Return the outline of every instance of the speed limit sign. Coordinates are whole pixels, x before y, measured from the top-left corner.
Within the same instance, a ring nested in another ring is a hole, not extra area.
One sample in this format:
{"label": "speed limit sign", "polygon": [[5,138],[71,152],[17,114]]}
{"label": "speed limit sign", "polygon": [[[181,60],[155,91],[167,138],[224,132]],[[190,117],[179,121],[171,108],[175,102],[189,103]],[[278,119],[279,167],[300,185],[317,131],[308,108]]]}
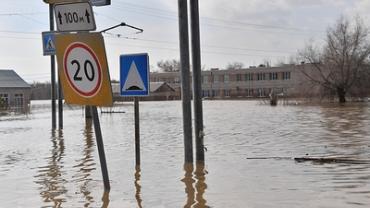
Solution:
{"label": "speed limit sign", "polygon": [[92,50],[89,46],[79,42],[75,42],[67,47],[64,57],[64,72],[67,78],[67,80],[73,89],[82,96],[87,97],[93,96],[97,93],[100,88],[101,84],[101,67],[99,61],[96,56]]}
{"label": "speed limit sign", "polygon": [[85,34],[60,34],[55,37],[59,74],[61,80],[65,99],[67,103],[84,105],[107,106],[112,106],[112,93],[109,74],[104,45],[103,38],[100,33],[87,33]]}

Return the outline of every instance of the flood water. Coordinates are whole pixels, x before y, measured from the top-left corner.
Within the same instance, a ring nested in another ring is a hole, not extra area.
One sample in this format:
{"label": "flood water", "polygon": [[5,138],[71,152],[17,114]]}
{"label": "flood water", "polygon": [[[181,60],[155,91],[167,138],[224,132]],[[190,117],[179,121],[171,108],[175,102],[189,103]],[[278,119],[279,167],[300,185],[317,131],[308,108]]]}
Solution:
{"label": "flood water", "polygon": [[[370,104],[324,105],[307,105],[270,107],[257,101],[204,101],[205,144],[207,149],[205,166],[184,166],[181,101],[161,102],[140,102],[141,130],[141,167],[135,168],[133,104],[127,103],[114,109],[126,113],[100,114],[100,118],[111,187],[110,193],[104,193],[102,178],[93,125],[89,122],[85,122],[83,110],[79,107],[64,106],[64,130],[51,130],[50,101],[32,102],[31,113],[27,115],[0,116],[0,207],[139,207],[160,208],[193,207],[243,208],[254,207],[323,207],[327,208],[350,207],[370,207]],[[295,161],[294,157],[350,158],[353,162],[339,161],[335,162]]]}

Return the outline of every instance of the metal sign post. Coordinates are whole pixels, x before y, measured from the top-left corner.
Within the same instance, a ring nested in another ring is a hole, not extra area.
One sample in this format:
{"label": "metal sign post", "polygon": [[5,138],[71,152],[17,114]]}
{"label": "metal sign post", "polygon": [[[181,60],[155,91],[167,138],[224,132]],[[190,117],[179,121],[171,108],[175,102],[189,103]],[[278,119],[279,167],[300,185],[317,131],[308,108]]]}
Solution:
{"label": "metal sign post", "polygon": [[109,191],[110,189],[110,185],[108,171],[107,167],[103,141],[100,124],[99,118],[96,106],[93,106],[92,109],[94,128],[95,133],[96,137],[97,144],[99,156],[100,160],[101,168],[103,179],[104,186],[106,191]]}
{"label": "metal sign post", "polygon": [[[44,54],[56,54],[58,62],[59,80],[59,86],[62,86],[66,103],[84,105],[91,105],[93,117],[96,138],[100,161],[104,184],[105,191],[110,191],[110,185],[100,124],[96,106],[113,106],[113,99],[109,72],[104,43],[103,37],[101,33],[78,33],[50,34],[43,34]],[[92,31],[96,29],[93,11],[90,3],[86,1],[58,0],[44,0],[44,2],[49,3],[50,15],[50,31],[54,30],[53,9],[54,7],[58,31],[65,32]],[[51,56],[52,64],[52,106],[56,106],[53,94],[55,91],[53,79],[55,83],[55,75],[53,74],[54,62],[54,55]],[[59,87],[59,106],[62,107],[61,92],[61,87]],[[53,128],[55,128],[55,119],[53,113]],[[62,128],[62,118],[60,118],[60,128]],[[61,110],[59,115],[62,116]]]}
{"label": "metal sign post", "polygon": [[135,150],[136,166],[139,167],[141,163],[140,154],[140,127],[139,110],[139,99],[140,98],[136,97],[134,99],[134,111],[135,129]]}
{"label": "metal sign post", "polygon": [[140,166],[140,133],[139,104],[139,100],[138,96],[148,96],[150,91],[149,76],[149,59],[148,54],[144,53],[142,54],[138,54],[120,55],[120,96],[134,96],[135,136],[135,148],[136,162],[136,166]]}
{"label": "metal sign post", "polygon": [[[55,129],[56,127],[56,97],[55,92],[56,94],[55,85],[55,56],[53,55],[50,56],[51,62],[51,99],[52,117],[52,129]],[[49,17],[50,27],[50,31],[53,31],[54,29],[54,22],[53,9],[52,5],[49,5]]]}
{"label": "metal sign post", "polygon": [[107,167],[104,150],[103,141],[101,133],[100,124],[97,111],[96,106],[112,106],[113,102],[111,85],[103,38],[100,33],[88,33],[80,34],[59,34],[55,36],[56,48],[56,52],[58,61],[60,78],[62,85],[66,103],[84,105],[93,105],[92,110],[97,143],[104,183],[105,191],[110,189],[108,172]]}

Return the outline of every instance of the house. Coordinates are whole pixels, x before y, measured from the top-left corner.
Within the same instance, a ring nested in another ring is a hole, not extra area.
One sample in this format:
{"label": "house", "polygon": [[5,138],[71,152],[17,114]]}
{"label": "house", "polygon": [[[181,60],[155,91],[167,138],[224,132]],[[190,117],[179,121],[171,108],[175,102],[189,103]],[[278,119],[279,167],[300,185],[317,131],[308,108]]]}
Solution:
{"label": "house", "polygon": [[[139,96],[140,100],[147,101],[171,100],[180,99],[180,94],[173,88],[168,84],[165,82],[150,82],[150,86],[149,87],[150,91],[149,96]],[[112,83],[113,99],[115,101],[128,101],[132,99],[129,97],[121,97],[120,94],[120,84],[118,83]]]}
{"label": "house", "polygon": [[29,108],[30,102],[31,86],[27,83],[13,70],[0,70],[0,106],[1,110],[19,111],[23,112],[27,112]]}

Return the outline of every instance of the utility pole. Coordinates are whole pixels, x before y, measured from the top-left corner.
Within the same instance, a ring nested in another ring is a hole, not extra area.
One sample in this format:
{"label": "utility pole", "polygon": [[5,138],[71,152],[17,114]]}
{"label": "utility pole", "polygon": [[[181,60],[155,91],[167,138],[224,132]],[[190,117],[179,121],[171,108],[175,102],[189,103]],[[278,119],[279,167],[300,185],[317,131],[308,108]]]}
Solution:
{"label": "utility pole", "polygon": [[198,0],[190,0],[190,7],[191,29],[191,36],[192,54],[193,76],[193,88],[194,110],[194,121],[195,135],[196,157],[196,163],[204,163],[205,158],[204,153],[204,144],[203,121],[203,115],[202,96],[202,92],[201,61],[200,36],[199,15],[199,5]]}
{"label": "utility pole", "polygon": [[[49,56],[51,57],[51,99],[52,117],[52,129],[55,129],[56,127],[56,107],[55,84],[55,56],[53,55]],[[49,15],[50,31],[54,31],[54,16],[53,5],[51,4],[49,4]]]}
{"label": "utility pole", "polygon": [[185,159],[185,163],[193,163],[193,154],[192,131],[192,126],[191,103],[190,73],[189,48],[188,20],[187,0],[178,0],[179,24],[179,31],[180,53],[181,75],[181,83],[182,87],[181,88],[182,102],[183,120],[184,142]]}

